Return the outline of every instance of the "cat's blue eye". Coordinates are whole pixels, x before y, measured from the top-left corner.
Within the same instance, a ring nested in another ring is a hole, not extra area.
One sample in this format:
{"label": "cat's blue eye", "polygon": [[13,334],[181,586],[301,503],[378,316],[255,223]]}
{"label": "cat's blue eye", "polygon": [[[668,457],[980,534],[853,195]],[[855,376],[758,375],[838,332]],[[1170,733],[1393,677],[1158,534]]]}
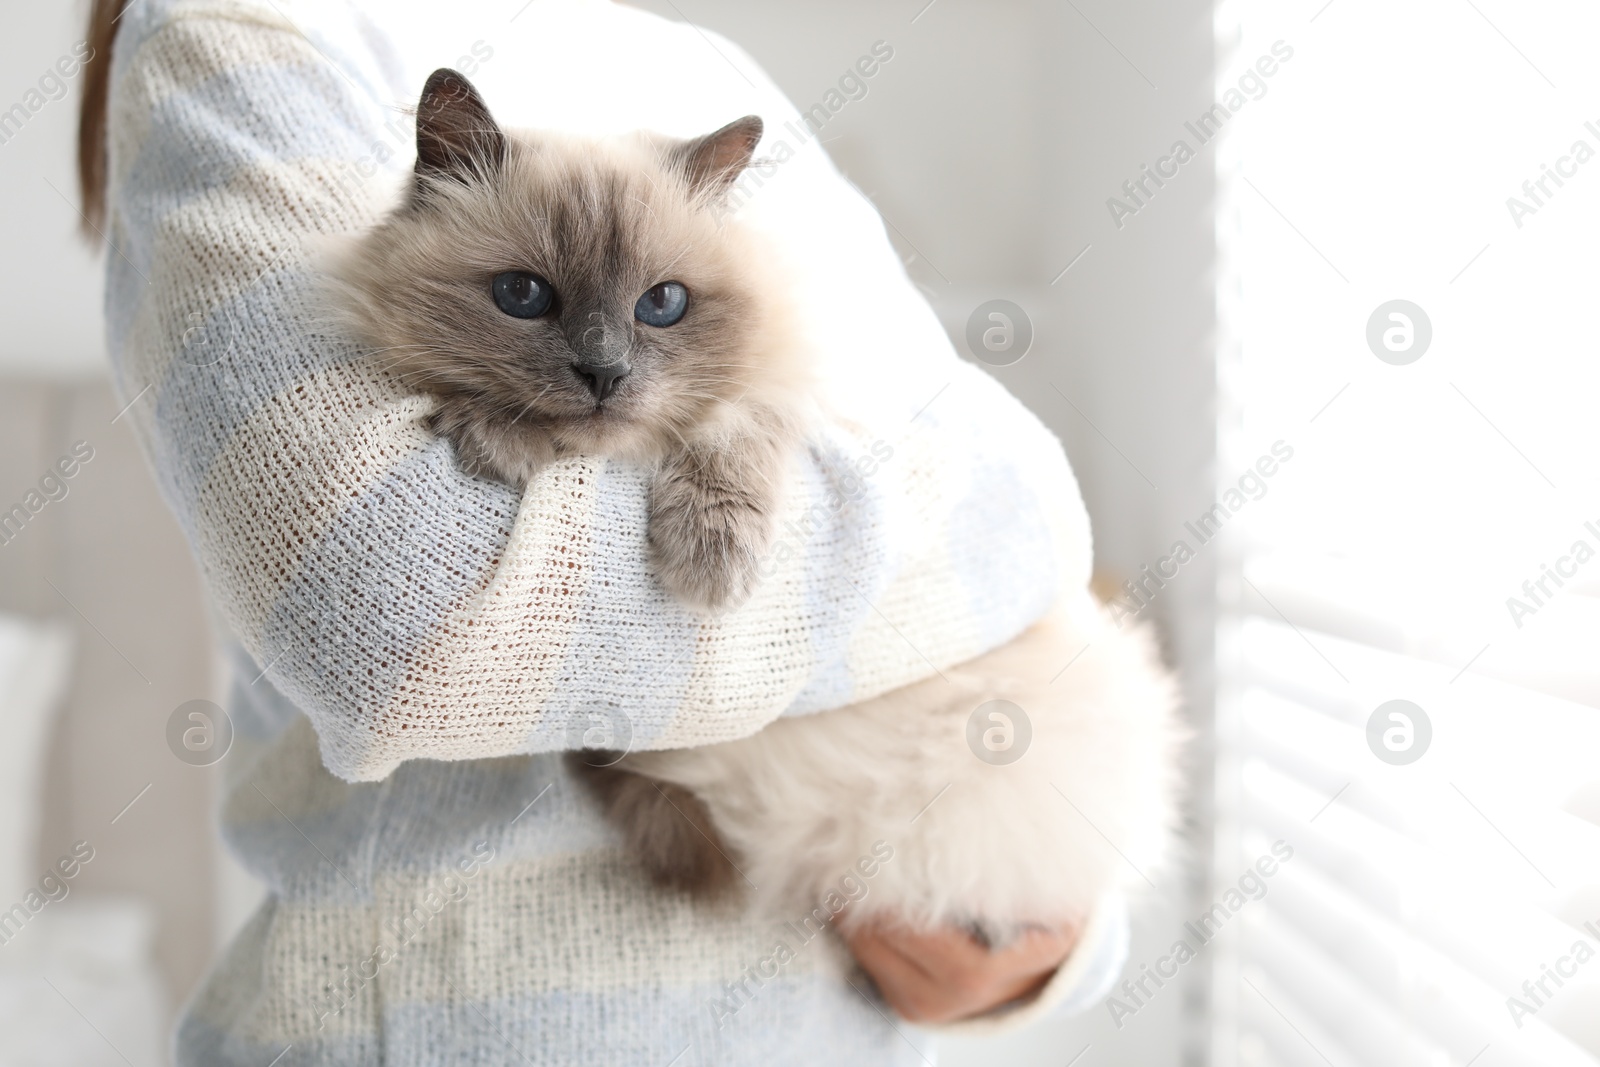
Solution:
{"label": "cat's blue eye", "polygon": [[653,327],[665,327],[673,325],[683,318],[688,304],[688,293],[683,284],[673,281],[656,284],[641,296],[636,304],[635,315],[640,322]]}
{"label": "cat's blue eye", "polygon": [[493,279],[492,288],[495,303],[505,314],[520,318],[535,318],[546,314],[553,305],[555,293],[551,284],[539,275],[524,271],[511,271],[499,274]]}

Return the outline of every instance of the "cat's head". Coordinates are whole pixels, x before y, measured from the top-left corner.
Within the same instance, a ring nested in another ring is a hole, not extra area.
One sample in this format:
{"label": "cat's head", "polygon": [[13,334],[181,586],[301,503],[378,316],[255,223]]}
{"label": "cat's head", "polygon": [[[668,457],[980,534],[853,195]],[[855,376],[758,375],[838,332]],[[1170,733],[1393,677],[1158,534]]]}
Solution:
{"label": "cat's head", "polygon": [[456,71],[439,70],[428,79],[417,113],[418,159],[406,203],[375,229],[339,267],[347,313],[384,363],[413,387],[471,404],[484,418],[542,426],[566,449],[620,453],[649,451],[649,444],[679,435],[720,403],[735,402],[770,379],[760,344],[783,300],[771,283],[770,258],[751,234],[719,217],[718,207],[735,179],[749,164],[762,132],[761,119],[749,115],[705,136],[684,141],[643,134],[600,140],[502,130],[472,85]]}

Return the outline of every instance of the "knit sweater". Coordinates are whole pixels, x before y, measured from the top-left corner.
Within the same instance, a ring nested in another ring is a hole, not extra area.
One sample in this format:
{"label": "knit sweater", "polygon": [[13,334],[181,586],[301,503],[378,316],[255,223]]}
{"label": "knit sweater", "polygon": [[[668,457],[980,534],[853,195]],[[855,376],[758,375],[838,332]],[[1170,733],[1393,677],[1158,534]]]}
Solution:
{"label": "knit sweater", "polygon": [[[268,887],[267,899],[190,1004],[176,1040],[179,1064],[295,1064],[887,1064],[923,1062],[929,1041],[892,1018],[830,932],[801,941],[795,930],[651,888],[556,755],[577,746],[671,748],[743,737],[783,714],[808,714],[881,693],[992,648],[1020,632],[1058,596],[1087,596],[1088,524],[1072,474],[1051,434],[986,375],[960,360],[896,258],[875,212],[832,167],[793,107],[748,58],[726,40],[596,0],[536,0],[522,10],[372,8],[330,0],[142,0],[121,19],[112,75],[108,323],[115,375],[137,433],[236,645],[223,831],[233,851]],[[738,610],[703,616],[675,604],[646,568],[644,473],[595,456],[557,462],[521,493],[465,475],[423,425],[431,401],[407,392],[329,325],[316,267],[320,235],[352,233],[381,215],[412,158],[405,107],[434,65],[466,65],[505,124],[601,133],[644,127],[690,136],[752,111],[767,119],[768,180],[741,191],[743,217],[771,233],[793,265],[833,415],[807,441],[760,589]],[[1096,998],[1122,963],[1127,929],[1117,900],[1093,915],[1080,947],[1037,1000],[973,1025],[1005,1025]]]}

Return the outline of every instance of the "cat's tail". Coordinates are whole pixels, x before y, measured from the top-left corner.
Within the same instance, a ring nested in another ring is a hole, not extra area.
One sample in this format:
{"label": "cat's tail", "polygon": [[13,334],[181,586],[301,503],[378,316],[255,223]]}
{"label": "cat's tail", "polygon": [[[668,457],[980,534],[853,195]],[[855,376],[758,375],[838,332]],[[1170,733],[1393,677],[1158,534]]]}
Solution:
{"label": "cat's tail", "polygon": [[568,770],[596,798],[609,822],[621,831],[625,850],[643,864],[654,883],[705,898],[720,897],[732,889],[739,872],[729,856],[729,847],[717,832],[706,804],[687,788],[649,778],[605,761],[607,754],[587,751],[567,753]]}

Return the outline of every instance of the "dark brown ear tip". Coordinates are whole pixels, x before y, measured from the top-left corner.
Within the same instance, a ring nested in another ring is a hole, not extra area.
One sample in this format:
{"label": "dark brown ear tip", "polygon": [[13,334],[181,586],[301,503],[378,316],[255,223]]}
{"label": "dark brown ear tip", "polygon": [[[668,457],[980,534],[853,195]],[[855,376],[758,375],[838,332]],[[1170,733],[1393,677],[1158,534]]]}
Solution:
{"label": "dark brown ear tip", "polygon": [[452,68],[445,67],[435,70],[424,83],[419,106],[436,106],[443,101],[478,100],[477,90],[468,79],[458,71]]}
{"label": "dark brown ear tip", "polygon": [[451,67],[441,67],[432,72],[428,77],[424,86],[424,93],[450,83],[470,84],[460,72]]}
{"label": "dark brown ear tip", "polygon": [[744,133],[751,143],[752,149],[764,133],[764,120],[758,115],[751,114],[743,117],[730,124],[732,128],[737,129]]}

